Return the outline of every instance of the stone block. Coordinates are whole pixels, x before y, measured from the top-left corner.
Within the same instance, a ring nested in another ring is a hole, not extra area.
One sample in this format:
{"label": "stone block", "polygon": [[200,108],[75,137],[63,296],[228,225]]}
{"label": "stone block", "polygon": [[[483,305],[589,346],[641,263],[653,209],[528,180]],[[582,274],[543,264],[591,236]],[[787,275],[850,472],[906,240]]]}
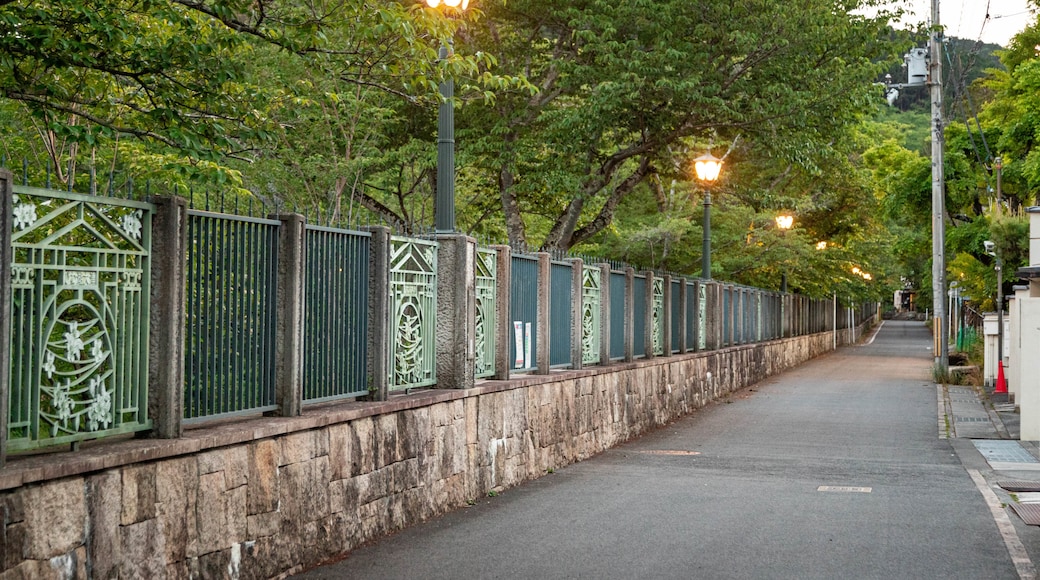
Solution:
{"label": "stone block", "polygon": [[373,419],[369,417],[351,423],[357,443],[351,461],[357,465],[356,469],[352,464],[352,474],[368,473],[376,469],[376,447],[382,443],[375,438],[375,424]]}
{"label": "stone block", "polygon": [[277,509],[279,496],[279,462],[280,446],[276,441],[268,439],[257,442],[249,446],[248,457],[248,474],[247,515],[259,514],[273,511]]}
{"label": "stone block", "polygon": [[156,479],[159,483],[157,492],[158,498],[157,517],[159,524],[159,530],[165,541],[166,553],[166,561],[170,563],[184,560],[190,555],[197,555],[197,515],[196,510],[199,478],[197,461],[192,456],[158,462],[156,466]]}
{"label": "stone block", "polygon": [[330,513],[335,514],[340,513],[344,513],[352,515],[356,513],[358,507],[359,493],[359,487],[357,478],[334,480],[330,483],[329,489]]}
{"label": "stone block", "polygon": [[107,578],[115,575],[122,557],[120,540],[118,534],[121,521],[123,489],[121,471],[111,470],[88,477],[86,481],[88,512],[91,524],[91,529],[87,545],[89,558],[94,575],[100,578]]}
{"label": "stone block", "polygon": [[231,544],[228,540],[229,532],[225,491],[226,487],[223,470],[207,474],[200,475],[196,502],[198,513],[202,515],[197,520],[198,554],[203,555],[227,548]]}
{"label": "stone block", "polygon": [[394,414],[384,415],[375,418],[375,429],[374,433],[377,444],[375,448],[375,468],[379,469],[401,460],[402,455],[400,437],[398,430],[399,412]]}
{"label": "stone block", "polygon": [[281,529],[282,516],[279,512],[273,511],[252,515],[248,515],[246,521],[247,526],[246,530],[248,538],[256,539],[264,537],[273,536],[279,533]]}
{"label": "stone block", "polygon": [[198,557],[199,575],[203,578],[227,578],[231,577],[229,570],[231,551],[230,547],[227,549],[206,553]]}
{"label": "stone block", "polygon": [[23,556],[27,539],[26,527],[24,522],[19,522],[0,527],[0,572],[11,570],[19,566],[23,560]]}
{"label": "stone block", "polygon": [[145,464],[128,466],[122,469],[122,500],[121,525],[126,526],[155,518],[156,514],[157,493],[156,486],[156,464]]}
{"label": "stone block", "polygon": [[247,486],[239,486],[225,491],[226,501],[226,510],[229,533],[229,541],[236,543],[241,543],[247,539]]}
{"label": "stone block", "polygon": [[119,531],[121,555],[119,569],[119,578],[157,578],[162,576],[166,568],[165,555],[167,551],[164,538],[156,518],[131,525],[121,526]]}
{"label": "stone block", "polygon": [[[309,461],[318,455],[321,448],[318,443],[318,437],[315,436],[320,430],[310,430],[296,433],[292,433],[280,438],[281,448],[281,466]],[[327,441],[324,446],[325,453],[327,453]]]}
{"label": "stone block", "polygon": [[84,544],[86,537],[87,509],[86,504],[85,481],[81,478],[70,478],[26,487],[24,501],[26,530],[28,535],[25,556],[29,559],[46,560],[69,552]]}
{"label": "stone block", "polygon": [[329,514],[329,500],[328,491],[330,481],[329,456],[323,456],[305,462],[288,465],[282,468],[280,487],[281,511],[285,520],[296,525],[324,518]]}
{"label": "stone block", "polygon": [[352,423],[344,423],[332,426],[328,430],[331,476],[333,480],[340,480],[358,475],[361,469],[361,465],[359,449],[360,443]]}

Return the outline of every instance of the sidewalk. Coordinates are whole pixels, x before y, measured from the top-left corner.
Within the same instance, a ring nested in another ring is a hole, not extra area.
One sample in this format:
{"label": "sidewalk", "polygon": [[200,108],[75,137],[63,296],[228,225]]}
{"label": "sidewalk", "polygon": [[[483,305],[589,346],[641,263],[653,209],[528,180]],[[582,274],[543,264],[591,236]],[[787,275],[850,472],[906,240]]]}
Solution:
{"label": "sidewalk", "polygon": [[[981,387],[949,385],[938,385],[940,438],[949,438],[963,465],[975,479],[980,491],[990,501],[999,529],[1003,513],[1007,526],[1001,530],[1014,560],[1040,562],[1040,469],[1040,443],[1032,441],[1020,442],[1020,416],[1014,404],[1006,403],[1007,395],[994,394]],[[1036,571],[1031,565],[1019,568],[1020,578],[1035,578]],[[1017,541],[1019,554],[1016,558],[1014,545]]]}

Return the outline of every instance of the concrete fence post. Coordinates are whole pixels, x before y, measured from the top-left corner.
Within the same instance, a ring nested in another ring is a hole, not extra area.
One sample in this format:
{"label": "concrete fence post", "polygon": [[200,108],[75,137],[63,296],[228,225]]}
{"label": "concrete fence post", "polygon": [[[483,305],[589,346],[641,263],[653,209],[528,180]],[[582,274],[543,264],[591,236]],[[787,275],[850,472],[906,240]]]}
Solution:
{"label": "concrete fence post", "polygon": [[281,221],[278,237],[278,261],[276,307],[278,311],[275,340],[275,354],[276,368],[275,373],[276,395],[280,416],[297,416],[301,414],[303,394],[303,330],[305,311],[306,241],[306,218],[298,213],[285,214],[275,214],[270,218]]}
{"label": "concrete fence post", "polygon": [[149,302],[149,337],[148,378],[149,382],[148,415],[153,421],[152,436],[165,439],[181,437],[184,411],[186,299],[186,268],[188,240],[188,204],[186,199],[175,196],[162,196],[153,200],[156,208],[152,222],[150,280],[152,295]]}
{"label": "concrete fence post", "polygon": [[13,259],[12,237],[13,211],[13,174],[5,169],[0,169],[0,468],[5,464],[8,433],[7,425],[9,412],[8,403],[10,396],[11,326],[12,305],[11,284],[11,267]]}
{"label": "concrete fence post", "polygon": [[494,380],[508,380],[510,375],[510,346],[514,338],[510,314],[511,306],[511,283],[512,265],[511,248],[507,245],[495,245],[491,247],[496,251],[496,340],[495,371]]}
{"label": "concrete fence post", "polygon": [[580,259],[571,259],[572,271],[571,324],[571,352],[570,357],[573,369],[583,369],[583,313],[584,291],[584,261]]}
{"label": "concrete fence post", "polygon": [[634,280],[635,272],[633,268],[627,267],[625,270],[625,306],[624,349],[624,361],[629,362],[634,360]]}
{"label": "concrete fence post", "polygon": [[551,310],[550,306],[551,294],[551,257],[549,253],[540,252],[535,254],[538,260],[538,305],[536,337],[537,350],[536,355],[537,369],[535,374],[550,374],[550,322]]}
{"label": "concrete fence post", "polygon": [[389,301],[389,275],[390,229],[384,226],[371,226],[363,229],[371,234],[370,242],[368,300],[369,311],[368,316],[367,361],[369,376],[369,399],[378,401],[387,399],[389,385],[389,343],[390,339],[389,328],[390,324]]}
{"label": "concrete fence post", "polygon": [[610,352],[611,332],[611,293],[610,289],[611,269],[609,264],[599,264],[600,278],[601,301],[600,306],[600,341],[599,360],[601,365],[609,364],[611,358]]}
{"label": "concrete fence post", "polygon": [[447,234],[437,236],[438,246],[437,300],[436,363],[437,388],[471,389],[475,383],[476,303],[475,275],[476,239],[463,235]]}

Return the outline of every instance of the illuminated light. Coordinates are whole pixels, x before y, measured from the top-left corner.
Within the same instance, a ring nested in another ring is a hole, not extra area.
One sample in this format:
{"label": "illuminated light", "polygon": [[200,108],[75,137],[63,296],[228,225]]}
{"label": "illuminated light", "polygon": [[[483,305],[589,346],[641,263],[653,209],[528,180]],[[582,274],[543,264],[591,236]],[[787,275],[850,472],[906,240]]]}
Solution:
{"label": "illuminated light", "polygon": [[854,266],[851,271],[855,274],[860,274],[861,272],[860,268]]}
{"label": "illuminated light", "polygon": [[816,249],[819,250],[824,250],[828,247],[826,246],[828,245],[826,241],[821,241],[816,244]]}
{"label": "illuminated light", "polygon": [[775,219],[778,228],[783,230],[787,230],[793,228],[794,216],[790,215],[778,215]]}
{"label": "illuminated light", "polygon": [[716,181],[720,173],[723,161],[709,153],[707,153],[694,160],[695,169],[698,179],[705,181],[712,182]]}
{"label": "illuminated light", "polygon": [[441,4],[440,0],[426,0],[427,5],[432,8],[436,8]]}

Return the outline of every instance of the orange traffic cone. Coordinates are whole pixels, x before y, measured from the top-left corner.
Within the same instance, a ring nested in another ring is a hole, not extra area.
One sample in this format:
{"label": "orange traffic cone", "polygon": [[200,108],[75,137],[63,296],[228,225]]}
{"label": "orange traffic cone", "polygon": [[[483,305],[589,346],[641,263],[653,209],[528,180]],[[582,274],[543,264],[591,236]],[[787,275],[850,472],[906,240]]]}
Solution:
{"label": "orange traffic cone", "polygon": [[1007,384],[1005,379],[1003,365],[1002,361],[998,361],[998,374],[995,387],[994,394],[1004,394],[1008,393]]}

